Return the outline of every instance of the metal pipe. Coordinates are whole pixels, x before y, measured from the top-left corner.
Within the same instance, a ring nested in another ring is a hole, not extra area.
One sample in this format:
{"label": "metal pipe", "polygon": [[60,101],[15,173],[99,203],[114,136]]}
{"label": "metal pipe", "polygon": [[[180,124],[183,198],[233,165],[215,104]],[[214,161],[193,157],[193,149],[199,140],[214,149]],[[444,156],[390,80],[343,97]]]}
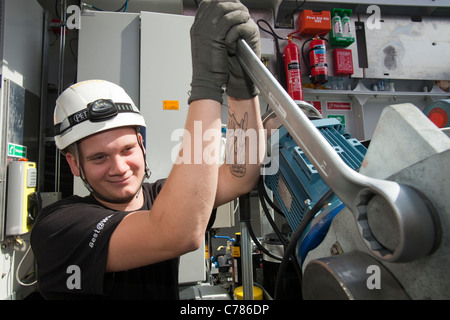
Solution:
{"label": "metal pipe", "polygon": [[[64,61],[65,51],[66,17],[66,0],[60,0],[60,15],[61,19],[60,30],[60,37],[59,58],[58,81],[57,91],[59,96],[62,92],[64,88]],[[60,167],[61,155],[58,149],[56,147],[55,154],[55,192],[60,192]]]}
{"label": "metal pipe", "polygon": [[250,203],[249,194],[246,194],[239,197],[240,218],[241,238],[241,261],[242,275],[243,297],[244,300],[254,300],[253,289],[253,284],[252,251],[251,243],[245,219],[245,210],[250,210]]}

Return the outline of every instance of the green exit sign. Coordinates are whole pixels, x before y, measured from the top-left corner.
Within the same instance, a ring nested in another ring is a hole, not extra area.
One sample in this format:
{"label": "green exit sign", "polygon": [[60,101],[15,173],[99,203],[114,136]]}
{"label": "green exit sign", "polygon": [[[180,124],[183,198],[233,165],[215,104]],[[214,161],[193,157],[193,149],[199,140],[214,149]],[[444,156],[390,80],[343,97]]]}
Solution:
{"label": "green exit sign", "polygon": [[27,147],[25,146],[9,143],[8,146],[8,156],[13,157],[22,158],[26,158],[27,152]]}

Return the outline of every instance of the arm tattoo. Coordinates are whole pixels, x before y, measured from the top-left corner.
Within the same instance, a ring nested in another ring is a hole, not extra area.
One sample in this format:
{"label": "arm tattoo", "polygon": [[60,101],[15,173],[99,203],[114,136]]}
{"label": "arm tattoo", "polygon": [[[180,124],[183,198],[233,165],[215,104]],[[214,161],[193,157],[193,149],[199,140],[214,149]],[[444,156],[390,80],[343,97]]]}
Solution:
{"label": "arm tattoo", "polygon": [[231,174],[237,177],[243,177],[246,173],[245,155],[246,155],[246,140],[245,132],[248,127],[248,113],[246,112],[241,120],[236,119],[236,114],[229,112],[228,120],[227,137],[226,159],[226,163],[229,165]]}

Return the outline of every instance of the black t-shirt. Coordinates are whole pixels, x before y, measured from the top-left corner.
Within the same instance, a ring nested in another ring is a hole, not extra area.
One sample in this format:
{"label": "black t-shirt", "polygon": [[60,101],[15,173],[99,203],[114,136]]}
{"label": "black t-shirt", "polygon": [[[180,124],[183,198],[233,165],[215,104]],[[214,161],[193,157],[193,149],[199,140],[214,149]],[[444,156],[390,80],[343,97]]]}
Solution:
{"label": "black t-shirt", "polygon": [[[178,271],[179,259],[177,258],[143,267],[115,273],[105,273],[108,251],[109,240],[116,227],[129,212],[116,211],[105,207],[91,195],[86,197],[72,196],[44,208],[39,214],[31,232],[31,244],[38,266],[38,274],[39,290],[43,297],[49,299],[178,299]],[[159,180],[152,184],[144,183],[143,188],[145,203],[141,210],[150,210],[155,199],[162,187],[165,180]]]}

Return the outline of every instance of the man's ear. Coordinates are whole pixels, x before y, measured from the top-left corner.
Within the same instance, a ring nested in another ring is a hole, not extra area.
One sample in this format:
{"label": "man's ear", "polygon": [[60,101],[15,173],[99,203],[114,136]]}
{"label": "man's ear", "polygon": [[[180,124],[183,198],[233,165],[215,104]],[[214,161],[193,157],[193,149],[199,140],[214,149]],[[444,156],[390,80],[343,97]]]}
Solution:
{"label": "man's ear", "polygon": [[80,172],[78,162],[76,158],[72,153],[68,152],[66,154],[66,160],[68,163],[71,169],[71,171],[73,175],[78,177],[80,176]]}
{"label": "man's ear", "polygon": [[143,143],[143,138],[141,134],[139,132],[137,135],[139,145],[140,145],[143,151],[144,155],[146,154],[146,150]]}

